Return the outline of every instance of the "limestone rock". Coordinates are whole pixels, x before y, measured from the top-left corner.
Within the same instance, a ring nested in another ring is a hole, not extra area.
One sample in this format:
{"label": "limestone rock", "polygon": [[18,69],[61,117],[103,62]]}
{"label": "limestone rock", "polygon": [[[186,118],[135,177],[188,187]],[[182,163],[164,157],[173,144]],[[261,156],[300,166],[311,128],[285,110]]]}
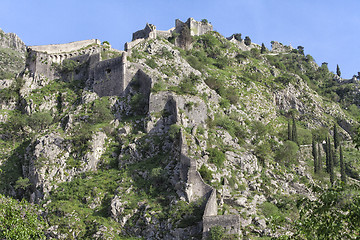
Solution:
{"label": "limestone rock", "polygon": [[107,137],[105,133],[101,132],[98,132],[94,134],[92,138],[91,151],[85,154],[83,158],[84,165],[82,168],[83,171],[90,171],[90,170],[94,171],[97,169],[97,165],[100,160],[101,155],[104,153],[105,149],[104,147],[105,141]]}
{"label": "limestone rock", "polygon": [[4,33],[0,28],[0,47],[3,48],[8,48],[12,49],[16,51],[24,54],[26,50],[26,47],[23,41],[14,33]]}

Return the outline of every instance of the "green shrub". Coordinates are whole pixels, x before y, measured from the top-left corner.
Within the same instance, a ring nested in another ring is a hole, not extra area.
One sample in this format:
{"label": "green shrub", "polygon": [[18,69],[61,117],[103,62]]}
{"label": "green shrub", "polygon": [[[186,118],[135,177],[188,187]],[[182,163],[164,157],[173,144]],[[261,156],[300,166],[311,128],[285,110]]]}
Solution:
{"label": "green shrub", "polygon": [[203,179],[206,183],[210,184],[212,179],[212,171],[209,169],[203,164],[198,171],[199,171],[200,174]]}
{"label": "green shrub", "polygon": [[221,151],[217,148],[210,148],[206,150],[209,152],[209,161],[214,164],[219,168],[223,167],[224,163],[226,159],[225,157],[225,153]]}
{"label": "green shrub", "polygon": [[41,217],[37,215],[37,210],[34,205],[31,205],[24,200],[20,202],[11,198],[0,195],[0,239],[16,239],[20,240],[35,239],[45,239],[44,231],[46,226],[45,221]]}
{"label": "green shrub", "polygon": [[216,227],[211,227],[209,233],[209,240],[222,240],[225,235],[225,229],[221,226],[214,226]]}
{"label": "green shrub", "polygon": [[72,72],[77,69],[80,65],[80,63],[76,62],[73,60],[69,59],[65,59],[62,63],[61,71],[65,73]]}
{"label": "green shrub", "polygon": [[110,109],[108,100],[106,99],[99,99],[101,100],[96,100],[93,104],[92,108],[93,114],[91,118],[91,122],[95,124],[97,123],[108,122],[112,120],[113,118],[113,116]]}
{"label": "green shrub", "polygon": [[181,126],[174,124],[172,125],[171,125],[169,130],[168,133],[171,139],[175,139],[177,138],[179,133],[180,133],[181,127]]}
{"label": "green shrub", "polygon": [[296,155],[299,148],[298,147],[298,146],[295,142],[291,141],[285,141],[283,145],[281,146],[280,147],[276,153],[276,160],[279,162],[283,163],[287,166],[289,166],[291,163],[295,163],[297,159],[296,160]]}
{"label": "green shrub", "polygon": [[136,93],[138,94],[133,95],[130,100],[130,105],[132,109],[133,113],[138,114],[143,114],[145,110],[145,106],[146,102],[144,95],[140,93]]}
{"label": "green shrub", "polygon": [[180,83],[178,87],[179,87],[179,90],[176,92],[179,94],[186,94],[195,95],[197,94],[196,85],[197,85],[199,81],[199,77],[193,73],[192,74],[191,72],[189,76],[184,78]]}
{"label": "green shrub", "polygon": [[298,141],[300,145],[310,145],[312,142],[312,134],[310,130],[299,127],[298,129],[297,127]]}
{"label": "green shrub", "polygon": [[153,69],[154,69],[158,67],[158,65],[155,61],[154,59],[150,58],[151,59],[147,59],[145,62],[147,65]]}
{"label": "green shrub", "polygon": [[37,112],[30,115],[29,119],[29,123],[32,129],[36,130],[34,131],[42,130],[49,126],[51,123],[53,119],[50,113],[48,112]]}

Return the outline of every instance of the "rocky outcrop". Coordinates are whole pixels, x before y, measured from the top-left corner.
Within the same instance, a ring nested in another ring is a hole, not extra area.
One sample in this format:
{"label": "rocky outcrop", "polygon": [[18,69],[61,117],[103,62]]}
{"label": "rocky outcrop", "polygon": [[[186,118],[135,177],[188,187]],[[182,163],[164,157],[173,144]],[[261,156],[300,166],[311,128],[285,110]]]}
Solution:
{"label": "rocky outcrop", "polygon": [[[51,133],[40,137],[27,147],[25,155],[25,160],[28,161],[28,167],[23,169],[24,176],[28,177],[32,186],[31,189],[31,202],[37,202],[47,196],[47,195],[54,187],[58,183],[71,180],[78,173],[89,171],[95,171],[102,155],[105,150],[104,146],[105,142],[106,136],[103,132],[98,132],[93,135],[90,150],[82,159],[80,162],[80,166],[76,168],[69,163],[69,159],[74,158],[71,154],[72,145],[57,133]],[[73,159],[72,161],[77,161]]]}
{"label": "rocky outcrop", "polygon": [[276,41],[272,41],[271,44],[272,48],[271,52],[276,53],[281,53],[290,52],[293,48],[290,46],[283,45],[283,44]]}
{"label": "rocky outcrop", "polygon": [[62,182],[68,179],[69,175],[65,173],[66,165],[66,160],[70,155],[70,147],[64,139],[58,133],[51,133],[41,137],[36,140],[26,149],[25,160],[29,162],[28,168],[23,170],[24,171],[24,175],[28,177],[32,186],[32,191],[31,200],[35,202],[47,195],[53,187],[53,182]]}
{"label": "rocky outcrop", "polygon": [[13,50],[22,54],[24,54],[26,51],[26,47],[23,41],[14,33],[6,33],[0,29],[0,48],[9,48]]}

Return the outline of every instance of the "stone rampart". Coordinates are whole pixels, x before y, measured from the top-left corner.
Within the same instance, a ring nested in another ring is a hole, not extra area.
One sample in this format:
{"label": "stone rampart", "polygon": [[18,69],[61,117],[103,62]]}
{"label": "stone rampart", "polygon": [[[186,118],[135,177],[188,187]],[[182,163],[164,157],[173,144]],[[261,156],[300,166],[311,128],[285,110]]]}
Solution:
{"label": "stone rampart", "polygon": [[40,52],[44,52],[48,54],[56,54],[67,53],[75,51],[78,51],[89,46],[90,45],[99,45],[102,43],[97,39],[90,39],[92,40],[87,40],[79,41],[63,44],[39,45],[41,46],[29,46],[28,48],[32,50],[33,51]]}
{"label": "stone rampart", "polygon": [[93,80],[93,89],[100,97],[105,96],[120,95],[124,92],[126,85],[125,80],[126,62],[126,58],[124,53],[121,57],[116,58],[98,62],[92,70],[94,79]]}
{"label": "stone rampart", "polygon": [[237,215],[220,215],[216,216],[204,216],[203,219],[203,239],[207,239],[210,229],[215,226],[219,226],[223,227],[226,231],[227,234],[230,234],[239,235],[240,231],[240,217]]}
{"label": "stone rampart", "polygon": [[150,39],[156,38],[156,26],[151,24],[149,24],[147,23],[144,29],[138,31],[134,33],[133,32],[132,41],[133,41],[137,39],[145,39],[152,38]]}
{"label": "stone rampart", "polygon": [[207,237],[211,228],[216,226],[220,226],[225,227],[226,233],[239,235],[240,231],[240,217],[237,215],[217,215],[218,209],[216,194],[216,189],[205,183],[202,178],[200,174],[197,170],[196,161],[186,156],[188,148],[183,132],[181,130],[180,137],[180,150],[181,172],[181,176],[182,180],[186,182],[187,186],[185,190],[186,196],[189,202],[195,201],[201,198],[205,198],[205,207],[203,215],[203,239],[207,239]]}
{"label": "stone rampart", "polygon": [[175,31],[179,34],[181,30],[184,24],[185,24],[189,27],[191,35],[192,36],[199,36],[204,34],[210,31],[213,31],[213,26],[209,23],[205,22],[201,22],[197,21],[192,18],[189,18],[185,23],[178,19],[175,20]]}

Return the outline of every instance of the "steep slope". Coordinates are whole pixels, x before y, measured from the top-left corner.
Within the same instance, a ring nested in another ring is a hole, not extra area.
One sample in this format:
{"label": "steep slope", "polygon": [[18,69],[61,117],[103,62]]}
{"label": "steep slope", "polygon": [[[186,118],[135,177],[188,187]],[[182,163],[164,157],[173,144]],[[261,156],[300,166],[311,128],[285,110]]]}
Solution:
{"label": "steep slope", "polygon": [[[136,238],[157,239],[199,239],[209,237],[225,228],[229,239],[240,237],[251,239],[292,235],[296,231],[293,222],[299,219],[299,208],[295,202],[303,198],[315,200],[319,194],[312,190],[313,185],[326,189],[332,181],[326,171],[324,139],[333,133],[333,126],[337,124],[339,134],[344,142],[346,167],[350,183],[357,183],[359,164],[350,140],[358,123],[356,119],[358,112],[355,99],[357,83],[341,81],[323,65],[319,67],[310,55],[304,56],[302,48],[296,49],[274,42],[272,51],[234,37],[229,40],[212,30],[212,26],[206,21],[198,22],[190,18],[186,23],[177,20],[175,28],[168,31],[158,31],[155,26],[149,25],[134,34],[132,42],[126,44],[126,51],[115,50],[106,42],[90,40],[60,45],[28,47],[25,68],[9,69],[14,64],[2,63],[0,67],[10,73],[20,74],[15,78],[11,75],[9,80],[0,80],[0,122],[1,162],[0,170],[0,192],[10,197],[28,200],[44,208],[42,216],[48,223],[45,233],[48,238],[67,239],[132,239]],[[314,163],[311,146],[313,135],[316,140],[323,170],[314,173]],[[11,45],[2,38],[2,46],[20,55],[24,53],[21,41],[14,37]],[[340,182],[340,162],[335,160],[335,176]],[[331,84],[333,91],[327,89]]]}

